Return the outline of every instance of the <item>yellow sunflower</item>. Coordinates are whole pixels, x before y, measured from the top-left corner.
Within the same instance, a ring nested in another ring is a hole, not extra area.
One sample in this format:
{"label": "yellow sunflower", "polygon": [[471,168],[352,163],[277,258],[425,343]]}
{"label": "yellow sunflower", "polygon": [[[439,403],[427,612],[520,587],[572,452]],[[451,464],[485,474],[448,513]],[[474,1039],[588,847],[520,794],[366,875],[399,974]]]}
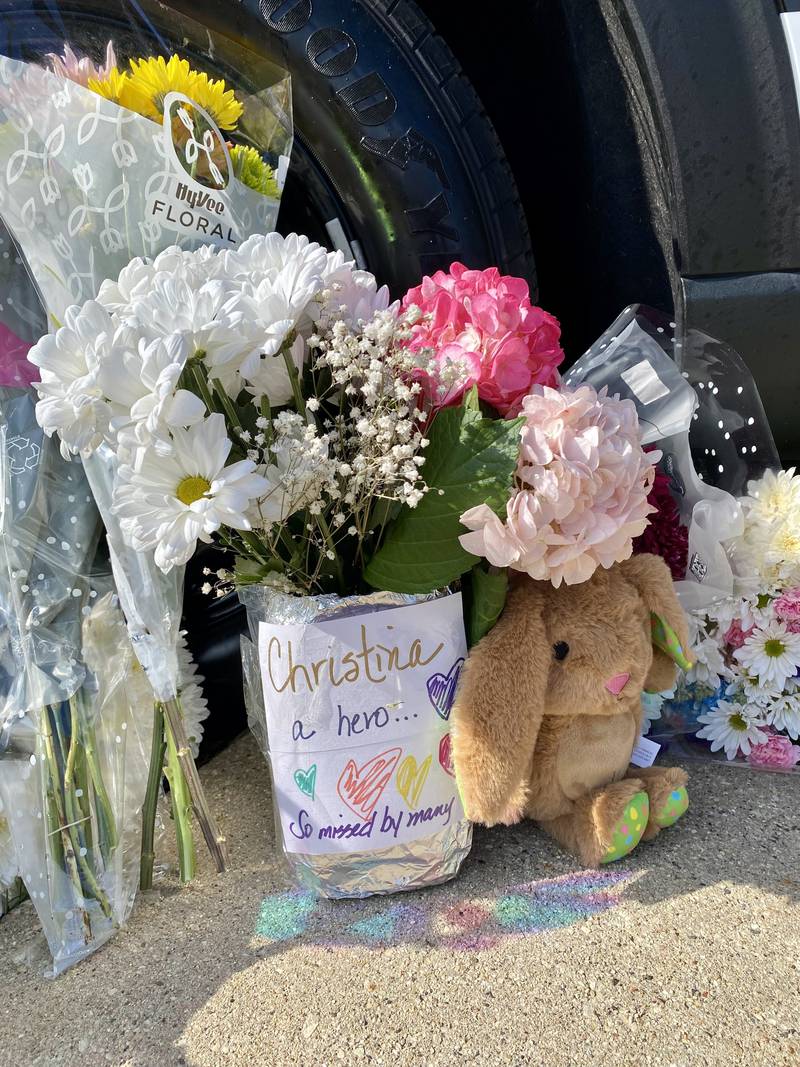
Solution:
{"label": "yellow sunflower", "polygon": [[87,85],[90,90],[122,106],[131,107],[127,100],[129,79],[127,73],[119,71],[117,67],[112,67],[104,79],[89,78]]}
{"label": "yellow sunflower", "polygon": [[160,120],[163,116],[164,100],[167,94],[173,91],[183,93],[191,99],[195,99],[195,88],[199,74],[190,68],[188,61],[173,54],[167,62],[161,56],[142,59],[133,59],[129,60],[130,72],[127,88],[127,95],[130,102],[125,105],[150,119]]}
{"label": "yellow sunflower", "polygon": [[243,106],[236,98],[233,89],[227,89],[225,80],[212,80],[204,73],[197,73],[192,93],[188,95],[211,116],[219,128],[230,131],[236,128],[237,123],[243,112]]}

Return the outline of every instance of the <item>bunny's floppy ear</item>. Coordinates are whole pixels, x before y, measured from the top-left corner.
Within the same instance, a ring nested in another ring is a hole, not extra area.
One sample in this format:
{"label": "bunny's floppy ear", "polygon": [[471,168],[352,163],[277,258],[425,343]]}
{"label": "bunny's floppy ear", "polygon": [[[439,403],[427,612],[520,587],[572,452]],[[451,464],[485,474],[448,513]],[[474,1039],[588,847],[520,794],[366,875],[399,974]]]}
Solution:
{"label": "bunny's floppy ear", "polygon": [[471,820],[489,825],[519,821],[523,813],[533,751],[543,713],[544,698],[552,653],[543,622],[544,592],[537,583],[527,580],[511,591],[503,614],[493,629],[473,648],[465,665],[454,705],[453,753],[457,782],[466,814]]}
{"label": "bunny's floppy ear", "polygon": [[675,593],[669,568],[660,557],[650,554],[639,554],[620,564],[623,574],[637,589],[649,610],[653,645],[653,662],[644,684],[645,690],[657,692],[669,689],[675,684],[675,664],[686,670],[691,665],[688,655],[688,630],[686,618]]}

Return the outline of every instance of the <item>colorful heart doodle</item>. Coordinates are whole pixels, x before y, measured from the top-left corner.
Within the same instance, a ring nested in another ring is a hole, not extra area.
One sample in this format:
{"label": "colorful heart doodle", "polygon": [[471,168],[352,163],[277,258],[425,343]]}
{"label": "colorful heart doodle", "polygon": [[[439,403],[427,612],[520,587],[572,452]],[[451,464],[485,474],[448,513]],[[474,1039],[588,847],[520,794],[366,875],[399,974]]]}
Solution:
{"label": "colorful heart doodle", "polygon": [[373,757],[359,768],[352,758],[348,760],[338,780],[337,791],[344,803],[360,818],[366,821],[372,813],[383,791],[390,780],[402,754],[402,748],[393,748]]}
{"label": "colorful heart doodle", "polygon": [[396,781],[398,791],[412,810],[416,807],[421,793],[427,779],[433,757],[429,755],[419,766],[414,756],[408,755],[403,761],[398,770]]}
{"label": "colorful heart doodle", "polygon": [[448,732],[440,740],[438,752],[439,763],[448,775],[455,777],[455,771],[452,757],[451,742],[451,736]]}
{"label": "colorful heart doodle", "polygon": [[437,673],[428,678],[426,683],[429,699],[437,713],[443,720],[448,720],[454,699],[460,673],[464,663],[464,658],[460,657],[453,665],[447,675]]}
{"label": "colorful heart doodle", "polygon": [[296,784],[302,793],[309,797],[313,800],[315,796],[315,786],[317,771],[317,766],[314,764],[306,770],[299,769],[294,772],[293,777]]}

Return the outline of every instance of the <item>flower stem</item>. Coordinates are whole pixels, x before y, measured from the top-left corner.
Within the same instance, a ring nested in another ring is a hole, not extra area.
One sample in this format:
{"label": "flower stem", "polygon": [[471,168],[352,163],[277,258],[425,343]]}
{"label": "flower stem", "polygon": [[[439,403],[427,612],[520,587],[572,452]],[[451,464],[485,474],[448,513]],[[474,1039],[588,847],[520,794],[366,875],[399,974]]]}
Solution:
{"label": "flower stem", "polygon": [[168,742],[171,735],[175,745],[177,759],[182,768],[188,786],[193,808],[218,873],[224,872],[228,865],[226,840],[219,828],[211,812],[191,751],[180,706],[176,696],[163,703],[167,729]]}
{"label": "flower stem", "polygon": [[99,763],[96,747],[96,739],[94,727],[84,712],[78,721],[75,701],[79,698],[75,696],[70,699],[70,708],[77,726],[79,739],[82,743],[83,750],[95,796],[98,818],[99,843],[104,862],[108,865],[111,856],[118,843],[116,822]]}
{"label": "flower stem", "polygon": [[342,562],[336,549],[334,541],[327,521],[321,512],[316,518],[328,549],[333,553],[334,557],[333,561],[340,595],[344,595],[346,591]]}
{"label": "flower stem", "polygon": [[281,350],[287,370],[291,385],[296,407],[299,414],[305,416],[306,412],[305,401],[303,397],[299,373],[292,356],[291,349],[294,339],[292,337],[292,343],[285,343]]}
{"label": "flower stem", "polygon": [[[77,755],[81,742],[81,729],[76,701],[74,697],[68,701],[70,713],[70,738],[63,778],[64,798],[64,810],[68,821],[67,825],[77,859],[81,878],[91,895],[96,899],[107,918],[112,919],[112,910],[108,898],[102,889],[88,859],[89,853],[85,841],[84,820],[79,806],[74,783],[74,771]],[[103,834],[101,829],[101,842]]]}
{"label": "flower stem", "polygon": [[194,839],[191,822],[191,804],[187,784],[179,757],[178,750],[168,722],[166,732],[166,774],[170,784],[170,796],[176,831],[181,882],[188,883],[193,879],[195,872],[195,852]]}
{"label": "flower stem", "polygon": [[66,870],[74,891],[76,904],[81,913],[84,941],[88,945],[92,939],[91,919],[85,905],[83,889],[74,848],[68,829],[63,794],[61,788],[60,770],[56,755],[50,717],[50,706],[42,708],[42,739],[49,780],[48,787],[48,815],[54,823],[49,832],[50,836],[59,836]]}
{"label": "flower stem", "polygon": [[166,744],[164,733],[164,721],[163,706],[157,702],[154,706],[154,717],[148,780],[142,814],[142,832],[140,874],[140,890],[151,890],[153,882],[155,823],[159,793],[164,770],[164,759]]}
{"label": "flower stem", "polygon": [[207,409],[210,414],[218,411],[218,407],[214,400],[213,396],[204,373],[204,370],[200,362],[192,362],[191,367],[191,373],[198,391],[198,394],[205,404]]}

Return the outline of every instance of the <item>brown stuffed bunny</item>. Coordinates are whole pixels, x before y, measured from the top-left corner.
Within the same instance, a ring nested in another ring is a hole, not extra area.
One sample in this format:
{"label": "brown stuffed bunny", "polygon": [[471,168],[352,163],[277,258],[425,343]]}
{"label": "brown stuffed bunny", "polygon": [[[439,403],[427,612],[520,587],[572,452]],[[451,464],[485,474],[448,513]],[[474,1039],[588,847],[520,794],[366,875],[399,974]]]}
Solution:
{"label": "brown stuffed bunny", "polygon": [[[456,776],[467,816],[488,825],[532,818],[589,866],[617,859],[676,820],[688,808],[685,771],[675,768],[629,768],[632,751],[641,731],[641,690],[662,691],[674,685],[675,663],[688,643],[686,621],[674,591],[669,569],[659,557],[640,554],[608,570],[598,569],[589,581],[559,588],[523,577],[513,589],[498,624],[473,649],[464,668],[453,711],[453,748]],[[653,633],[661,634],[661,647],[653,647]]]}

